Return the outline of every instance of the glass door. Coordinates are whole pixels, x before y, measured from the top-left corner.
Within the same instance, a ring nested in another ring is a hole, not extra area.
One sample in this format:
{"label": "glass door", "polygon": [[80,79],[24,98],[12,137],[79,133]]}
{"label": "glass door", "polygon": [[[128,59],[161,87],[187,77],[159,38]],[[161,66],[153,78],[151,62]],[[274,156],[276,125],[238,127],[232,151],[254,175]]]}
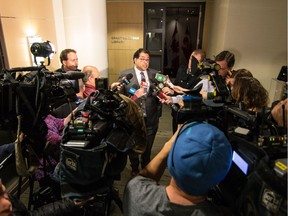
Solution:
{"label": "glass door", "polygon": [[160,71],[164,74],[172,78],[176,76],[177,71],[180,65],[187,65],[190,55],[193,50],[202,48],[202,42],[204,15],[205,3],[145,3],[145,11],[144,15],[145,21],[145,42],[144,47],[151,52],[151,57],[150,67]]}
{"label": "glass door", "polygon": [[164,36],[165,30],[165,26],[164,11],[163,7],[162,7],[158,5],[157,6],[149,7],[145,8],[145,48],[149,50],[150,52],[150,67],[157,70],[162,71],[163,67],[163,52],[164,42],[165,34]]}

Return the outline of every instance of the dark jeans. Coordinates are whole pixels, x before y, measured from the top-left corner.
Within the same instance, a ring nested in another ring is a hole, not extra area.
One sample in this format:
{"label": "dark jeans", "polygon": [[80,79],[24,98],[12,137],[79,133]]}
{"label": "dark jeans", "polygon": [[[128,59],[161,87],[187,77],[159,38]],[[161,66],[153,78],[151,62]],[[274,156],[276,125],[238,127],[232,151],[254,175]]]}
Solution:
{"label": "dark jeans", "polygon": [[0,145],[0,162],[2,161],[14,151],[15,147],[15,143],[14,142],[12,143]]}
{"label": "dark jeans", "polygon": [[[141,155],[139,156],[138,154],[134,153],[130,154],[129,157],[131,165],[132,170],[139,170],[139,165],[141,161],[141,168],[143,168],[150,162],[151,158],[150,159],[151,153],[151,152],[158,128],[158,124],[157,127],[153,126],[148,126],[146,127],[147,135],[147,141],[146,139],[147,146],[145,152]],[[140,161],[139,159],[140,156]]]}

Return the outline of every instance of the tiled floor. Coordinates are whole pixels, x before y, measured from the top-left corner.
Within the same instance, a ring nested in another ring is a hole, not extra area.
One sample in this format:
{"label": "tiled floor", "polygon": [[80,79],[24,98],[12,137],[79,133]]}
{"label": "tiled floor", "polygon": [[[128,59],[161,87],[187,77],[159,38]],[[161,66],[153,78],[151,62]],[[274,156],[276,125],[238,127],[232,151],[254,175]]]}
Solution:
{"label": "tiled floor", "polygon": [[[162,113],[162,117],[160,118],[160,122],[158,131],[155,140],[153,148],[151,157],[154,157],[159,151],[162,147],[165,142],[172,136],[172,124],[171,111],[169,107],[165,105],[163,105]],[[130,172],[131,172],[129,159],[128,159],[126,167],[124,169],[121,174],[121,180],[117,181],[114,182],[114,186],[119,190],[119,195],[121,199],[122,199],[125,186],[127,182],[131,179],[131,175]],[[110,216],[121,216],[123,215],[120,210],[118,206],[113,202],[112,201],[111,212]],[[168,171],[166,169],[163,176],[160,181],[160,184],[167,184],[170,178]],[[26,206],[28,203],[28,190],[21,195],[21,199],[24,203]],[[37,188],[37,183],[35,186],[35,191]]]}

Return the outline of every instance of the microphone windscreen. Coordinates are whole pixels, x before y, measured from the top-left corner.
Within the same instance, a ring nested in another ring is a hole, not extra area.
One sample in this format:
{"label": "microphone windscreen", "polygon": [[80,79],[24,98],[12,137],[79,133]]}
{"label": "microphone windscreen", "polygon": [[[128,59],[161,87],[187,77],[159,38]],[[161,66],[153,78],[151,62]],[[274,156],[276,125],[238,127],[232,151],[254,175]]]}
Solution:
{"label": "microphone windscreen", "polygon": [[127,80],[130,80],[133,76],[132,72],[131,74],[130,72],[126,77]]}
{"label": "microphone windscreen", "polygon": [[65,73],[63,73],[63,76],[68,79],[81,79],[83,78],[85,74],[83,72],[75,71],[68,71]]}

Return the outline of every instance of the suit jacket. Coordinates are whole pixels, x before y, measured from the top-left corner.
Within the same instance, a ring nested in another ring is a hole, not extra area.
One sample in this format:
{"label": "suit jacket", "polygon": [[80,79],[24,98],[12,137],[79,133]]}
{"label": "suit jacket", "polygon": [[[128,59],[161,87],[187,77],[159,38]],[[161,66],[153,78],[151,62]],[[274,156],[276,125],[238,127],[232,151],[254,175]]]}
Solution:
{"label": "suit jacket", "polygon": [[[159,100],[156,96],[152,94],[154,92],[153,91],[150,86],[148,93],[147,91],[147,97],[145,98],[146,110],[147,121],[147,125],[156,129],[158,128],[159,119],[161,115],[162,111],[162,105],[159,101]],[[137,88],[135,89],[137,89],[141,88],[138,82],[136,72],[134,68],[135,67],[132,68],[124,71],[120,73],[119,78],[120,83],[122,79],[122,78],[130,73],[134,76],[130,79],[130,83],[124,86],[119,93],[121,93],[127,96],[132,96],[129,94],[129,90],[133,87],[132,86]],[[149,78],[150,85],[153,84],[156,86],[158,82],[155,78],[156,73],[160,72],[153,69],[147,69],[148,78]],[[140,102],[142,101],[142,98],[139,98],[134,101],[140,106]]]}
{"label": "suit jacket", "polygon": [[184,65],[180,66],[177,72],[177,74],[175,79],[173,83],[174,85],[178,85],[179,86],[188,89],[192,89],[200,80],[201,82],[200,75],[201,77],[201,72],[198,70],[192,72],[194,73],[187,73],[187,66],[182,66]]}

